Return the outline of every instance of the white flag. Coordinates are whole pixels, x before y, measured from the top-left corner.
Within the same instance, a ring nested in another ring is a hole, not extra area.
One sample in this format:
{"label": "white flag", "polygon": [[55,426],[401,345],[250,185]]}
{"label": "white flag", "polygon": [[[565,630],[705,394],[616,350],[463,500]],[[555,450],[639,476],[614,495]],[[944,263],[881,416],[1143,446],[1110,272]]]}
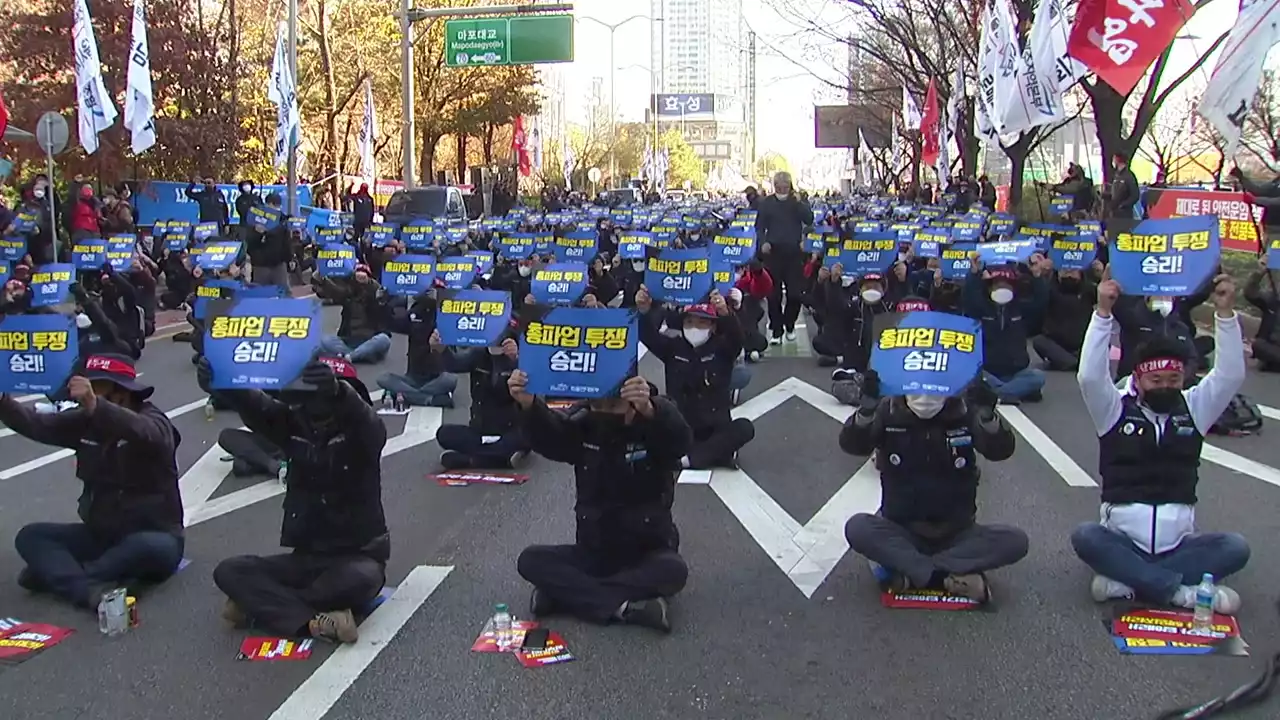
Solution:
{"label": "white flag", "polygon": [[1063,9],[1061,0],[1041,0],[1036,12],[1030,34],[1031,63],[1036,73],[1051,94],[1059,98],[1071,87],[1084,78],[1088,71],[1085,65],[1069,55],[1067,49],[1071,26]]}
{"label": "white flag", "polygon": [[1270,48],[1280,41],[1280,0],[1241,0],[1240,11],[1236,22],[1230,31],[1198,107],[1199,114],[1210,121],[1227,142],[1223,157],[1230,158],[1235,154],[1251,104],[1261,83],[1264,62]]}
{"label": "white flag", "polygon": [[861,128],[858,129],[858,163],[861,185],[864,187],[871,187],[872,183],[871,178],[871,160],[872,154]]}
{"label": "white flag", "polygon": [[96,40],[87,6],[86,0],[76,0],[73,30],[73,51],[75,55],[76,68],[78,129],[81,144],[87,154],[93,154],[99,147],[97,134],[112,126],[118,114],[104,84]]}
{"label": "white flag", "polygon": [[134,154],[140,154],[155,145],[156,137],[153,119],[154,112],[144,0],[134,0],[131,41],[123,125],[131,131],[131,146]]}
{"label": "white flag", "polygon": [[892,129],[890,171],[891,184],[896,182],[899,176],[903,153],[903,149],[897,123],[897,118],[895,117],[892,123]]}
{"label": "white flag", "polygon": [[940,133],[940,148],[938,168],[939,182],[944,189],[948,185],[947,178],[949,176],[952,159],[950,151],[950,142],[954,137],[959,145],[957,134],[960,114],[966,92],[966,85],[963,70],[958,66],[953,76],[942,129]]}
{"label": "white flag", "polygon": [[376,182],[375,159],[375,141],[377,124],[371,80],[365,79],[365,107],[358,138],[360,157],[360,175],[369,182],[371,187]]}
{"label": "white flag", "polygon": [[277,44],[268,89],[268,99],[278,105],[278,112],[275,142],[274,163],[278,169],[287,165],[291,149],[300,145],[300,126],[295,81],[289,66],[287,50],[287,25],[281,21],[278,26]]}
{"label": "white flag", "polygon": [[531,168],[534,173],[541,173],[543,164],[543,153],[541,133],[538,127],[535,126],[532,130],[530,136],[531,150],[530,154],[531,158]]}
{"label": "white flag", "polygon": [[903,99],[902,113],[905,130],[919,130],[922,122],[922,115],[909,91],[904,86],[902,89]]}
{"label": "white flag", "polygon": [[1014,14],[1007,0],[990,0],[991,15],[990,36],[997,58],[994,99],[990,116],[1001,135],[1014,135],[1059,118],[1060,103],[1051,98],[1043,88],[1039,79],[1029,66],[1029,54],[1019,48]]}
{"label": "white flag", "polygon": [[572,173],[576,160],[572,149],[568,144],[563,134],[561,138],[562,148],[562,170],[565,180],[565,187],[566,191],[572,191]]}
{"label": "white flag", "polygon": [[980,21],[981,31],[979,47],[977,76],[979,84],[975,103],[974,132],[982,143],[990,147],[999,147],[1000,143],[995,121],[998,116],[995,110],[999,57],[997,40],[995,34],[999,29],[999,25],[992,20],[992,4],[989,0],[984,5]]}

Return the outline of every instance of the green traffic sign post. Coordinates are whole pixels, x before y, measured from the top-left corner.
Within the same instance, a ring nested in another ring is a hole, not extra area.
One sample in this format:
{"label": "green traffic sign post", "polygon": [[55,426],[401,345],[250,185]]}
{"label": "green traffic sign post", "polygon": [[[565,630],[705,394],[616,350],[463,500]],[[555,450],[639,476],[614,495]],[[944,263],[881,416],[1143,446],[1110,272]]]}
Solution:
{"label": "green traffic sign post", "polygon": [[572,62],[574,58],[574,24],[572,15],[531,15],[470,19],[448,20],[445,27],[445,58],[448,67],[474,67]]}

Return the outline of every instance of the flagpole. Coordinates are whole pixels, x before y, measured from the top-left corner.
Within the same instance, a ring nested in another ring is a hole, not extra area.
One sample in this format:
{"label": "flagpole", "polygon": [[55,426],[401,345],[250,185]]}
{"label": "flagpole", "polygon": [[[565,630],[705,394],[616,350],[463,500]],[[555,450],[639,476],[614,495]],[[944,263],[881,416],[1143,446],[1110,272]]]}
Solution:
{"label": "flagpole", "polygon": [[[299,212],[297,193],[298,180],[297,151],[298,133],[296,129],[291,129],[287,144],[287,211],[290,215],[297,216]],[[289,0],[288,7],[288,64],[293,80],[295,91],[297,86],[297,48],[298,4],[297,0]],[[294,118],[294,128],[300,127],[300,120]]]}

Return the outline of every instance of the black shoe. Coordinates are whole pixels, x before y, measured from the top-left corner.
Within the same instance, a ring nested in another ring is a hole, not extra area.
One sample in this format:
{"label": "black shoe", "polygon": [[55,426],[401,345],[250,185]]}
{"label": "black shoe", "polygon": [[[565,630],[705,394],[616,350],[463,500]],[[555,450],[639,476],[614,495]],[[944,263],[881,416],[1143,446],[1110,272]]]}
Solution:
{"label": "black shoe", "polygon": [[1037,390],[1030,393],[1025,396],[1024,400],[1028,402],[1037,403],[1043,401],[1043,396],[1041,391]]}
{"label": "black shoe", "polygon": [[175,334],[171,339],[175,342],[185,342],[189,343],[192,339],[192,332],[188,331],[182,331]]}
{"label": "black shoe", "polygon": [[621,616],[622,621],[628,624],[651,628],[668,634],[672,630],[668,615],[668,604],[665,598],[659,597],[654,599],[628,602]]}
{"label": "black shoe", "polygon": [[444,469],[451,470],[466,469],[471,467],[471,458],[467,455],[458,451],[451,450],[447,450],[441,453],[440,463]]}
{"label": "black shoe", "polygon": [[36,593],[44,592],[48,589],[45,583],[28,567],[24,567],[19,573],[17,577],[17,584],[22,588],[29,592]]}
{"label": "black shoe", "polygon": [[545,592],[536,587],[533,587],[530,598],[530,612],[535,617],[544,617],[556,614],[558,610],[554,600]]}
{"label": "black shoe", "polygon": [[838,365],[839,361],[837,357],[823,355],[818,357],[818,367],[833,367]]}
{"label": "black shoe", "polygon": [[998,402],[999,405],[1010,406],[1016,406],[1021,404],[1021,399],[1013,396],[1000,396]]}
{"label": "black shoe", "polygon": [[260,474],[255,466],[245,460],[232,457],[232,467],[231,472],[234,477],[240,478],[249,477]]}

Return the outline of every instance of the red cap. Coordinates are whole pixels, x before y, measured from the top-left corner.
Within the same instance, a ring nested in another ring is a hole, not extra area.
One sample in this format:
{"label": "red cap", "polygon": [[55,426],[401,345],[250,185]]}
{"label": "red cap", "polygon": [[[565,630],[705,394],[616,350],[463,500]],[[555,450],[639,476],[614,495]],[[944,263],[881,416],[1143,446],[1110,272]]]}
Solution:
{"label": "red cap", "polygon": [[340,378],[351,379],[357,378],[357,373],[355,367],[350,363],[340,358],[327,356],[322,356],[317,358],[321,362],[327,365],[333,369],[336,376]]}
{"label": "red cap", "polygon": [[714,319],[718,317],[715,307],[708,303],[701,303],[692,305],[686,306],[683,314]]}
{"label": "red cap", "polygon": [[1017,277],[1017,273],[1013,268],[1007,267],[1001,267],[988,270],[989,275],[991,280],[1005,280],[1011,282],[1016,281]]}

